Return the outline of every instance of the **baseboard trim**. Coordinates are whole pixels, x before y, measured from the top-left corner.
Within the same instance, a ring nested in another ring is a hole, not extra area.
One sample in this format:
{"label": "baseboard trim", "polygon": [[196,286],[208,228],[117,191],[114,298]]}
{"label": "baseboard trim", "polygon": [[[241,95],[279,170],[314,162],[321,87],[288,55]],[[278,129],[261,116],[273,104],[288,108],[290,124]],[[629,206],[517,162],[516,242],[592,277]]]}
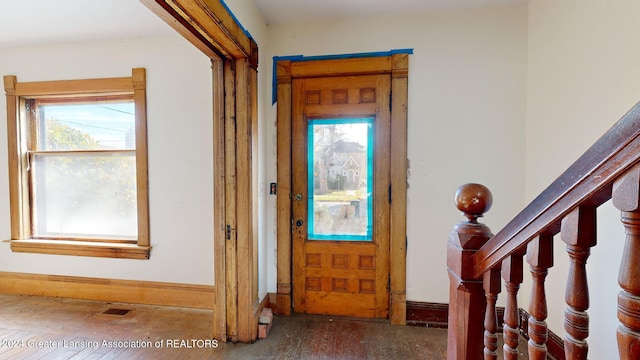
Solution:
{"label": "baseboard trim", "polygon": [[565,360],[564,345],[563,339],[554,333],[549,330],[548,337],[547,346],[548,350],[548,354],[555,360]]}
{"label": "baseboard trim", "polygon": [[268,301],[266,307],[270,308],[274,311],[277,305],[277,294],[275,293],[268,293],[265,300]]}
{"label": "baseboard trim", "polygon": [[407,301],[406,302],[407,325],[414,326],[445,328],[447,327],[448,319],[448,304]]}
{"label": "baseboard trim", "polygon": [[215,305],[215,286],[159,282],[127,280],[66,276],[4,272],[0,272],[0,293],[24,295],[47,296],[99,301],[132,303],[204,309],[213,309]]}
{"label": "baseboard trim", "polygon": [[[440,328],[446,328],[448,321],[448,304],[442,303],[433,303],[425,302],[407,301],[407,325]],[[556,360],[565,360],[563,339],[550,330],[548,330],[548,336],[547,347],[549,356]],[[520,333],[525,339],[529,340],[528,331],[528,325],[529,313],[522,309],[519,309],[520,323]],[[496,308],[498,320],[498,332],[502,331],[504,308]]]}

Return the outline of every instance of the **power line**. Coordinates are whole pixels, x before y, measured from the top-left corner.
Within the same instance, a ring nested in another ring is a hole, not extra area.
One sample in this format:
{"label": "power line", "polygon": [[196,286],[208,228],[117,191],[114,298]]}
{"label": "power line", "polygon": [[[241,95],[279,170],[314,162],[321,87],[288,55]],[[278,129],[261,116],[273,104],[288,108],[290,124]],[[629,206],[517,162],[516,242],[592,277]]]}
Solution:
{"label": "power line", "polygon": [[77,125],[87,127],[105,130],[113,131],[118,132],[122,132],[127,133],[127,130],[123,130],[110,128],[102,127],[93,125],[89,125],[82,123],[75,122],[66,120],[60,120],[54,119],[59,122]]}
{"label": "power line", "polygon": [[131,115],[135,115],[135,113],[131,113],[123,110],[112,108],[106,106],[100,105],[94,105],[94,106],[102,108],[109,110],[126,114]]}

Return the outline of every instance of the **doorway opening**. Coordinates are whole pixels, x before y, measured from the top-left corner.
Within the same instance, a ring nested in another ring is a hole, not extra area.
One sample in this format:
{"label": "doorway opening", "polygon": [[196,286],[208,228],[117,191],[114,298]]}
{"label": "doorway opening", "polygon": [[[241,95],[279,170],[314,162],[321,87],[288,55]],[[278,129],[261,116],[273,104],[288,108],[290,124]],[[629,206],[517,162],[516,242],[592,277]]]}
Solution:
{"label": "doorway opening", "polygon": [[[277,279],[276,314],[289,315],[291,311],[364,317],[389,318],[392,324],[406,324],[406,235],[407,115],[408,51],[319,58],[276,58],[278,132]],[[347,127],[354,128],[358,125],[367,129],[347,136]],[[336,227],[327,229],[329,223]]]}

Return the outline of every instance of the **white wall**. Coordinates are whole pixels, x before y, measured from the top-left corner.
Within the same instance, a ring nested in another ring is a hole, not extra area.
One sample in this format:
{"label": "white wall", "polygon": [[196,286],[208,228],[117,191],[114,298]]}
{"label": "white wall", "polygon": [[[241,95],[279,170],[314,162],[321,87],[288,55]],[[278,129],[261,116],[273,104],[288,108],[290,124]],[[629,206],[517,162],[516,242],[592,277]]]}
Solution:
{"label": "white wall", "polygon": [[[19,81],[27,81],[130,76],[132,67],[145,67],[147,71],[147,88],[151,243],[153,247],[150,260],[107,259],[65,256],[11,253],[9,245],[0,243],[0,271],[17,272],[214,285],[213,244],[213,193],[212,76],[209,59],[176,33],[168,36],[87,43],[55,44],[26,48],[4,49],[0,52],[0,73],[16,75]],[[267,291],[266,279],[265,192],[265,128],[262,121],[259,125],[259,219],[259,298],[263,298]],[[228,3],[234,14],[260,46],[260,69],[270,66],[265,50],[266,24],[251,0],[241,0]],[[10,239],[8,187],[8,179],[0,176],[0,205],[0,232],[0,239]],[[7,169],[6,127],[0,125],[0,168]],[[266,90],[259,93],[259,119],[265,119],[264,111],[269,103]],[[266,71],[261,71],[258,80],[260,88],[268,88],[270,80]],[[5,96],[0,98],[0,119],[6,118]]]}
{"label": "white wall", "polygon": [[[250,0],[229,1],[230,8],[256,40],[260,48],[259,85],[259,296],[276,291],[275,236],[275,197],[266,194],[268,183],[276,180],[275,147],[275,106],[271,106],[272,56],[337,54],[411,48],[409,86],[409,174],[407,299],[447,303],[446,240],[453,225],[461,218],[451,202],[455,188],[466,182],[481,182],[493,189],[494,207],[483,220],[496,232],[572,162],[640,98],[640,45],[635,36],[640,3],[635,0],[606,1],[602,0],[531,0],[528,6],[504,6],[489,8],[434,11],[403,16],[389,16],[326,22],[267,26]],[[211,76],[209,60],[177,34],[173,36],[94,43],[66,44],[13,49],[0,51],[0,73],[17,75],[19,81],[128,76],[132,67],[147,67],[152,255],[149,261],[11,253],[8,244],[0,242],[0,271],[6,271],[204,284],[213,284]],[[591,358],[603,358],[614,345],[617,260],[622,250],[623,237],[617,211],[608,206],[601,211],[600,241],[588,263],[592,288],[591,333]],[[563,242],[556,240],[556,266],[551,271],[548,287],[551,303],[549,324],[552,330],[561,334],[566,263]],[[6,176],[0,178],[0,239],[9,239],[8,185]],[[0,125],[0,169],[7,169],[6,128]],[[6,118],[5,97],[0,97],[0,119]]]}
{"label": "white wall", "polygon": [[[11,253],[8,243],[0,243],[0,271],[170,282],[213,285],[213,185],[211,73],[209,59],[177,34],[169,36],[94,43],[61,44],[35,47],[4,49],[0,52],[0,73],[4,75],[16,75],[19,82],[33,81],[131,76],[131,68],[144,67],[147,73],[148,139],[150,211],[151,259],[147,260],[113,259],[69,256]],[[10,239],[8,177],[0,175],[0,239]],[[0,126],[0,169],[7,169],[6,126]],[[0,96],[0,119],[6,119],[6,98]]]}
{"label": "white wall", "polygon": [[[636,0],[607,1],[603,0],[534,0],[529,2],[529,41],[528,56],[526,148],[526,193],[529,200],[536,196],[640,99],[640,44],[637,40],[640,3]],[[617,274],[624,238],[624,231],[618,219],[620,213],[607,203],[599,212],[598,246],[593,249],[587,267],[591,297],[590,319],[589,356],[596,359],[609,358],[616,347],[615,332],[618,323],[616,318]],[[563,334],[564,289],[567,271],[567,257],[564,244],[557,235],[555,250],[556,265],[551,270],[547,286],[550,299],[548,326],[556,333]]]}
{"label": "white wall", "polygon": [[[450,231],[461,218],[453,203],[454,193],[457,187],[467,182],[479,182],[488,186],[494,193],[494,206],[484,220],[497,231],[524,206],[524,140],[527,10],[525,5],[475,9],[434,11],[408,15],[353,19],[319,23],[304,23],[269,26],[269,56],[304,55],[322,55],[380,51],[413,47],[409,68],[409,126],[408,154],[410,163],[408,212],[407,299],[418,301],[448,302],[448,278],[446,270],[446,245]],[[268,262],[269,292],[276,292],[275,237],[275,203],[270,201],[267,208]],[[267,145],[266,174],[268,181],[276,181],[275,149],[276,105],[267,112],[267,120],[262,122],[267,128]]]}

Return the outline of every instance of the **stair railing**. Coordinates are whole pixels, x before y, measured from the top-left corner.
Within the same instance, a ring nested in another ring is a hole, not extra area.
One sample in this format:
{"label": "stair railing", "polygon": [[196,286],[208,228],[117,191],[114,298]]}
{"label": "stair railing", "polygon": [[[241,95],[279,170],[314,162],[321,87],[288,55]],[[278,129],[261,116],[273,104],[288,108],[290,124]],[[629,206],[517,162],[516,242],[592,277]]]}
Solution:
{"label": "stair railing", "polygon": [[518,352],[520,319],[516,295],[523,280],[523,263],[525,259],[529,265],[532,281],[532,288],[527,331],[529,335],[528,348],[529,359],[546,359],[548,355],[547,307],[545,289],[545,279],[549,269],[553,264],[553,237],[558,234],[567,247],[569,262],[565,297],[566,309],[564,316],[564,358],[569,359],[586,359],[588,350],[589,320],[587,311],[589,304],[586,264],[591,248],[596,245],[597,207],[611,199],[615,207],[621,211],[621,219],[626,231],[625,251],[621,259],[618,282],[622,290],[618,297],[618,318],[621,324],[617,331],[619,359],[640,359],[640,103],[634,107],[559,177],[499,232],[493,235],[487,226],[477,221],[491,207],[492,197],[488,188],[478,184],[467,184],[460,187],[455,196],[455,204],[467,219],[456,225],[448,242],[448,269],[450,280],[450,292],[447,359],[496,359],[498,347],[496,301],[504,280],[506,296],[503,323],[504,359],[518,359]]}

